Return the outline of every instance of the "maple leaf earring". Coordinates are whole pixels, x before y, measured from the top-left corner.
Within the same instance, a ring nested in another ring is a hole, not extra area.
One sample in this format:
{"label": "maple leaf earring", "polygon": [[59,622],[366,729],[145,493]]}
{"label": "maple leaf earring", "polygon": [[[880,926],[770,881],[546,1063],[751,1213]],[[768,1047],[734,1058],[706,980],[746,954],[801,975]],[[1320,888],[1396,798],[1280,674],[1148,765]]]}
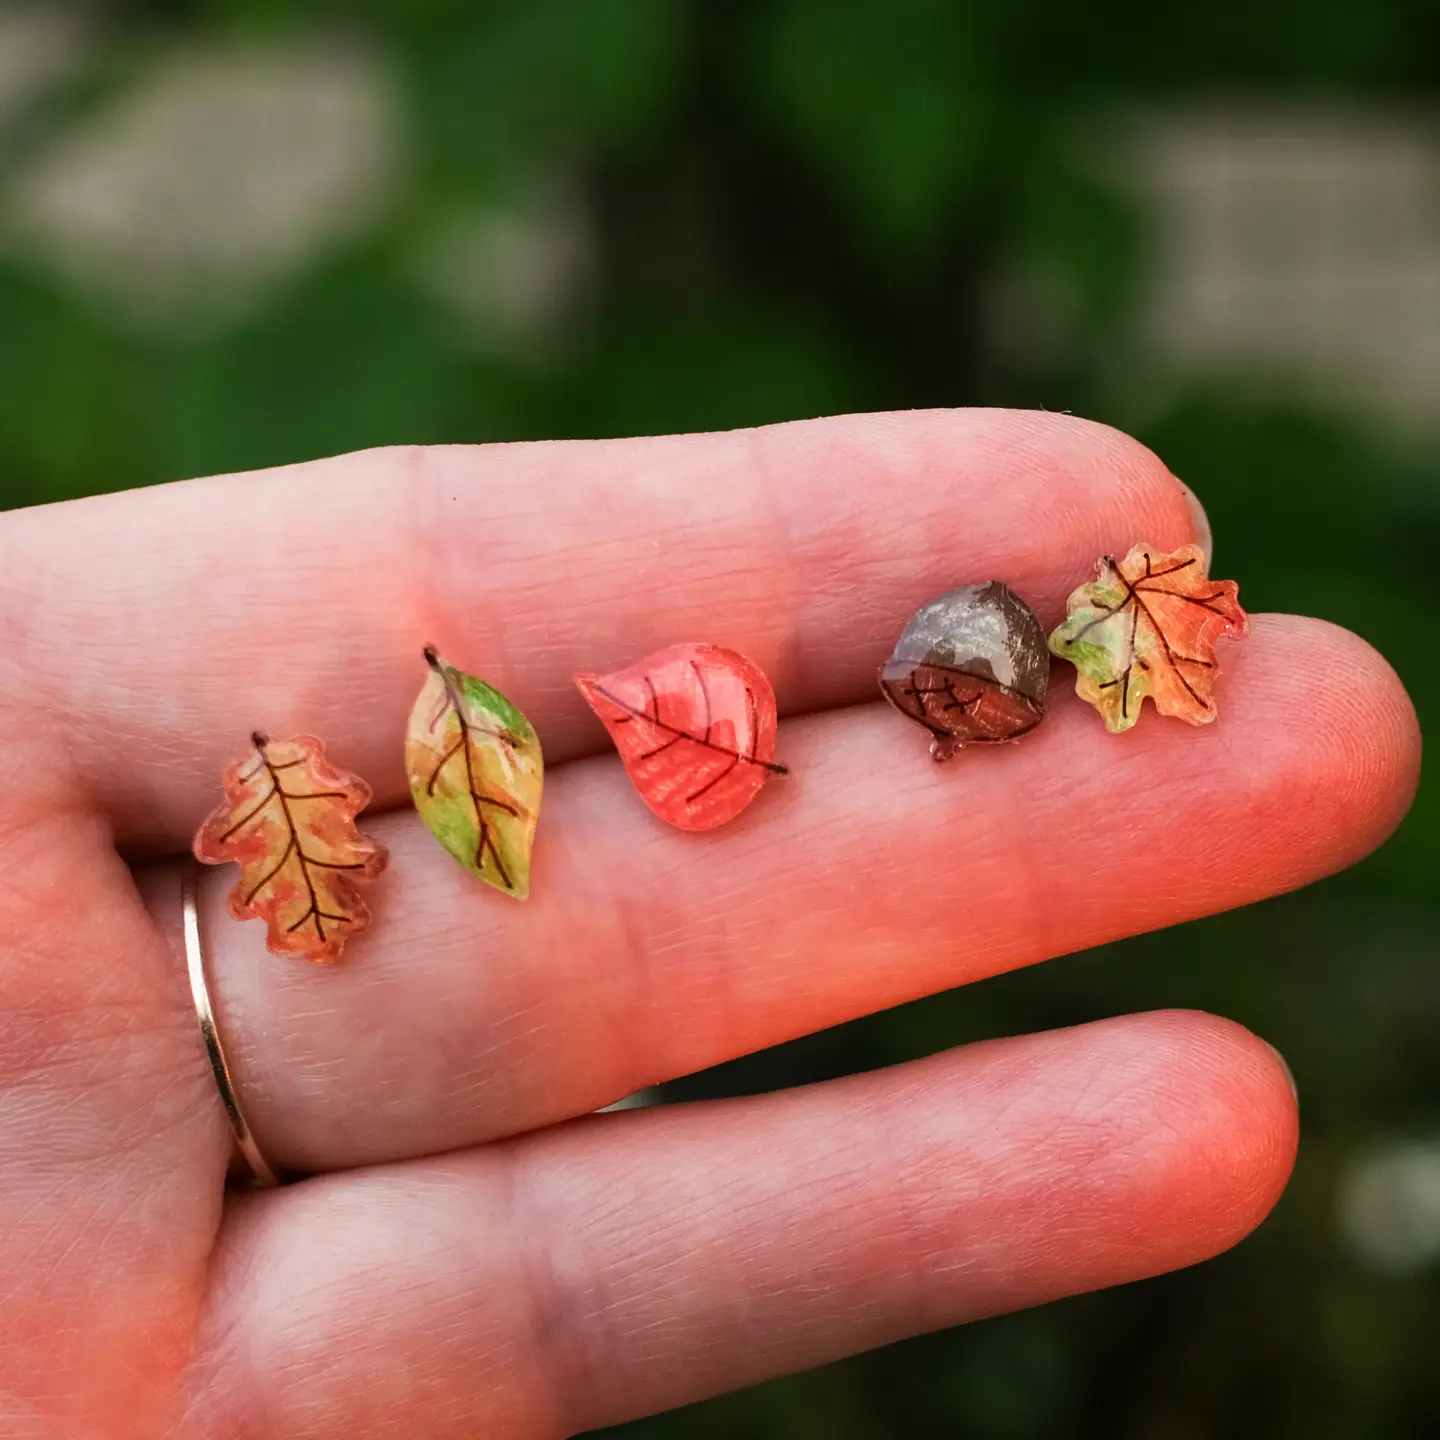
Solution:
{"label": "maple leaf earring", "polygon": [[441,846],[471,874],[519,901],[528,898],[532,852],[543,787],[543,756],[534,728],[515,705],[482,680],[449,664],[430,646],[422,652],[431,672],[415,703],[408,726],[405,749],[406,769],[416,809]]}
{"label": "maple leaf earring", "polygon": [[999,580],[957,588],[922,607],[907,624],[889,660],[880,668],[879,681],[883,695],[908,718],[932,734],[931,756],[944,762],[966,745],[1016,740],[1042,722],[1049,667],[1044,631],[1031,607]]}
{"label": "maple leaf earring", "polygon": [[739,652],[708,644],[680,644],[661,650],[627,668],[603,675],[580,673],[573,678],[588,703],[604,723],[643,802],[662,820],[684,831],[707,831],[738,817],[771,776],[788,774],[786,767],[773,761],[778,713],[773,689],[763,672]]}
{"label": "maple leaf earring", "polygon": [[1244,636],[1249,619],[1239,604],[1237,582],[1209,580],[1203,550],[1194,544],[1166,554],[1141,543],[1118,562],[1108,555],[1097,563],[1097,580],[1079,586],[1067,599],[1068,618],[1048,637],[1051,652],[1077,666],[1076,694],[1096,707],[1111,734],[1126,731],[1137,722],[1145,698],[1149,697],[1159,712],[1201,726],[1217,718],[1211,691],[1219,671],[1213,654],[1216,642],[1227,635]]}
{"label": "maple leaf earring", "polygon": [[366,782],[328,762],[322,742],[308,735],[277,743],[258,731],[252,736],[253,754],[229,768],[222,778],[226,799],[205,821],[194,839],[193,852],[198,861],[213,865],[233,862],[241,866],[241,878],[229,895],[229,910],[234,919],[262,918],[268,925],[267,945],[272,953],[297,955],[322,964],[338,960],[347,940],[369,927],[370,915],[360,887],[378,878],[388,862],[384,847],[358,830],[354,819],[374,798]]}

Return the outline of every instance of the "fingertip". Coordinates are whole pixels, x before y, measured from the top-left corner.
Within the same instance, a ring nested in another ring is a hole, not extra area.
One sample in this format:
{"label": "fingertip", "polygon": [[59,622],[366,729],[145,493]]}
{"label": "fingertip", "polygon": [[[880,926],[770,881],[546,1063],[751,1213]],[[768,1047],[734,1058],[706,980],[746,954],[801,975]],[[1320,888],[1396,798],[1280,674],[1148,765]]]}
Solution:
{"label": "fingertip", "polygon": [[1245,1135],[1247,1154],[1260,1157],[1267,1174],[1272,1157],[1283,1161],[1282,1189],[1298,1142],[1298,1094],[1293,1075],[1282,1055],[1274,1046],[1237,1021],[1200,1010],[1169,1010],[1146,1017],[1175,1030],[1187,1044],[1194,1073],[1185,1078],[1185,1085],[1213,1102],[1213,1111],[1208,1111],[1216,1138]]}
{"label": "fingertip", "polygon": [[[1056,685],[1045,730],[1029,748],[1035,763],[1065,780],[1064,803],[1050,801],[1045,812],[1067,848],[1081,847],[1096,831],[1091,808],[1125,797],[1124,821],[1149,884],[1137,891],[1135,868],[1122,877],[1133,929],[1185,919],[1292,890],[1353,865],[1377,848],[1397,827],[1414,797],[1419,775],[1420,737],[1413,707],[1392,667],[1364,641],[1338,626],[1303,616],[1252,615],[1249,636],[1219,646],[1215,722],[1196,729],[1147,709],[1124,736],[1110,736],[1069,687]],[[1114,896],[1091,869],[1083,886],[1060,880],[1072,918],[1090,906],[1099,920]],[[1097,928],[1085,940],[1091,944],[1108,933]],[[1084,792],[1088,808],[1073,805]]]}
{"label": "fingertip", "polygon": [[1212,566],[1214,553],[1213,532],[1206,510],[1196,493],[1182,481],[1178,481],[1185,496],[1190,512],[1195,541],[1201,549],[1207,570]]}
{"label": "fingertip", "polygon": [[[1096,562],[1104,555],[1126,553],[1136,544],[1146,543],[1160,550],[1172,550],[1202,539],[1193,492],[1171,472],[1159,455],[1142,441],[1108,424],[1071,415],[1037,411],[986,411],[1003,439],[1030,447],[1038,467],[1048,466],[1048,494],[1063,528],[1057,545],[1069,557],[1054,591],[1042,582],[1036,588],[1032,603],[1048,628],[1063,619],[1066,599],[1074,588],[1093,579]],[[1203,540],[1208,546],[1208,524]]]}
{"label": "fingertip", "polygon": [[1345,689],[1351,704],[1355,749],[1369,756],[1369,766],[1357,768],[1356,783],[1369,791],[1374,803],[1373,845],[1389,835],[1405,816],[1418,789],[1422,750],[1422,738],[1416,708],[1398,673],[1384,656],[1361,637],[1330,622],[1312,619],[1306,622],[1316,636],[1317,643],[1328,641],[1341,658],[1342,672],[1352,677]]}
{"label": "fingertip", "polygon": [[1271,730],[1266,746],[1290,748],[1289,785],[1276,791],[1275,804],[1282,809],[1301,802],[1299,817],[1308,836],[1326,836],[1326,874],[1367,856],[1390,836],[1407,813],[1418,787],[1422,745],[1416,710],[1400,678],[1385,658],[1366,641],[1335,623],[1309,617],[1255,615],[1252,640],[1234,647],[1230,682],[1238,693],[1243,685],[1255,699],[1256,720]]}
{"label": "fingertip", "polygon": [[1199,1232],[1206,1256],[1223,1252],[1249,1235],[1269,1216],[1289,1183],[1299,1145],[1298,1093],[1292,1072],[1278,1050],[1242,1025],[1220,1017],[1193,1012],[1190,1019],[1208,1035],[1215,1061],[1217,1105],[1207,1159],[1218,1186],[1228,1189],[1230,1204],[1214,1206],[1210,1233]]}
{"label": "fingertip", "polygon": [[[1150,448],[1109,424],[1042,410],[956,408],[851,415],[788,423],[748,432],[764,473],[771,477],[791,538],[805,536],[819,515],[833,525],[838,494],[846,490],[854,497],[847,519],[862,518],[853,548],[859,553],[861,535],[892,530],[895,515],[930,513],[913,534],[913,549],[935,553],[936,575],[922,582],[921,589],[987,578],[1003,579],[1025,597],[1047,625],[1059,621],[1068,592],[1090,579],[1098,557],[1142,542],[1170,550],[1198,539],[1190,493]],[[955,527],[963,527],[965,569],[955,570]],[[817,490],[827,496],[824,506],[814,502]]]}
{"label": "fingertip", "polygon": [[1136,1236],[1163,1258],[1167,1267],[1195,1263],[1225,1251],[1253,1232],[1268,1216],[1283,1193],[1293,1170],[1299,1139],[1298,1103],[1288,1067],[1275,1049],[1240,1023],[1200,1011],[1171,1010],[1133,1016],[1118,1023],[1149,1058],[1151,1090],[1148,1111],[1158,1132],[1147,1149],[1136,1152],[1148,1173],[1137,1193]]}
{"label": "fingertip", "polygon": [[1005,416],[1005,425],[1030,436],[1033,444],[1053,455],[1077,502],[1075,542],[1087,557],[1073,582],[1077,585],[1092,578],[1093,563],[1105,554],[1124,552],[1141,542],[1165,551],[1196,542],[1209,546],[1209,525],[1192,491],[1171,472],[1161,457],[1141,440],[1106,423],[1067,414],[1024,411],[986,412]]}

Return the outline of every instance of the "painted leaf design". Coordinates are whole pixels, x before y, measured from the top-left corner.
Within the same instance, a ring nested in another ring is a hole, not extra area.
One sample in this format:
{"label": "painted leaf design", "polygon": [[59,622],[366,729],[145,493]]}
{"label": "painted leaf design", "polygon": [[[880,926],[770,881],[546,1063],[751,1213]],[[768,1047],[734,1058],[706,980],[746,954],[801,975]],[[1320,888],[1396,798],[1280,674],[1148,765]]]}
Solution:
{"label": "painted leaf design", "polygon": [[308,735],[278,743],[257,732],[252,738],[255,753],[226,771],[223,781],[226,800],[202,825],[192,846],[196,858],[207,864],[238,863],[242,877],[229,895],[229,911],[236,919],[263,918],[268,924],[268,947],[273,953],[300,955],[322,964],[337,961],[348,938],[368,928],[371,915],[360,893],[362,884],[378,878],[388,862],[383,846],[358,831],[354,819],[372,800],[371,788],[361,779],[327,761],[322,742]]}
{"label": "painted leaf design", "polygon": [[1214,656],[1214,644],[1226,634],[1244,635],[1249,620],[1239,603],[1237,582],[1208,580],[1203,552],[1194,545],[1166,554],[1138,544],[1119,564],[1108,555],[1097,564],[1097,580],[1081,586],[1068,597],[1068,618],[1049,636],[1049,650],[1078,667],[1077,694],[1097,708],[1111,733],[1120,733],[1134,725],[1147,695],[1159,711],[1197,725],[1211,722],[1217,714],[1211,694],[1218,671]]}
{"label": "painted leaf design", "polygon": [[897,709],[932,734],[931,755],[938,761],[948,760],[967,744],[1009,742],[1029,733],[1042,722],[1050,665],[1045,634],[1035,613],[1026,602],[1000,580],[957,588],[921,607],[907,624],[891,655],[879,671],[880,690]]}
{"label": "painted leaf design", "polygon": [[455,668],[427,647],[424,655],[431,671],[411,713],[406,742],[406,765],[414,803],[423,820],[445,850],[474,875],[518,900],[529,895],[531,858],[543,787],[543,758],[537,735],[528,720],[507,698],[480,679]]}
{"label": "painted leaf design", "polygon": [[743,811],[771,776],[788,772],[773,760],[777,722],[776,703],[772,687],[762,671],[738,652],[712,645],[681,644],[664,649],[630,667],[607,675],[576,674],[576,684],[611,734],[629,774],[643,800],[659,818],[685,831],[706,831],[722,825]]}

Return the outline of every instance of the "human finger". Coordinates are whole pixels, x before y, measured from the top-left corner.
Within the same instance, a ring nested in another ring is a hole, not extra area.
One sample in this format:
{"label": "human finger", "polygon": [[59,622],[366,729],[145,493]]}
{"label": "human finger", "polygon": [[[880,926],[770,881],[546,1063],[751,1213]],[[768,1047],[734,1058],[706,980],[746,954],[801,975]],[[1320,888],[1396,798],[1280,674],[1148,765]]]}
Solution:
{"label": "human finger", "polygon": [[[1150,716],[1124,737],[1111,736],[1073,695],[1059,695],[1045,724],[1023,742],[935,766],[920,735],[880,704],[792,721],[786,742],[792,777],[774,783],[720,836],[680,835],[654,822],[611,759],[562,766],[552,786],[528,904],[509,903],[450,863],[410,813],[381,817],[375,828],[393,850],[392,869],[373,894],[377,922],[338,966],[321,969],[264,952],[263,929],[224,917],[225,874],[210,875],[206,906],[212,975],[233,1060],[256,1130],[275,1163],[306,1171],[373,1163],[475,1144],[585,1113],[638,1089],[906,1000],[1109,940],[1257,900],[1353,863],[1399,822],[1415,786],[1420,748],[1413,710],[1389,666],[1358,638],[1322,622],[1262,615],[1249,639],[1226,650],[1219,722],[1202,730]],[[157,913],[173,922],[177,880],[164,869],[147,886]]]}
{"label": "human finger", "polygon": [[1295,1099],[1282,1064],[1265,1044],[1233,1024],[1198,1014],[1166,1012],[980,1045],[876,1073],[766,1097],[599,1117],[475,1152],[302,1184],[239,1207],[217,1254],[212,1310],[194,1376],[191,1407],[210,1433],[281,1440],[360,1440],[398,1433],[546,1440],[660,1410],[929,1330],[1171,1270],[1225,1250],[1261,1221],[1282,1190],[1294,1159]]}
{"label": "human finger", "polygon": [[681,638],[737,647],[769,673],[788,713],[853,702],[873,693],[875,669],[914,607],[960,582],[1002,577],[1050,616],[1102,553],[1143,540],[1165,547],[1192,539],[1192,514],[1182,487],[1148,449],[1104,426],[1040,412],[963,410],[853,416],[709,436],[377,451],[269,472],[168,486],[0,515],[0,698],[22,701],[60,737],[85,786],[131,850],[180,852],[216,795],[219,771],[243,752],[250,732],[321,734],[339,762],[370,780],[383,807],[407,799],[401,759],[404,719],[425,675],[419,652],[427,641],[510,696],[536,723],[552,762],[602,747],[605,738],[570,681],[574,670],[606,670]]}

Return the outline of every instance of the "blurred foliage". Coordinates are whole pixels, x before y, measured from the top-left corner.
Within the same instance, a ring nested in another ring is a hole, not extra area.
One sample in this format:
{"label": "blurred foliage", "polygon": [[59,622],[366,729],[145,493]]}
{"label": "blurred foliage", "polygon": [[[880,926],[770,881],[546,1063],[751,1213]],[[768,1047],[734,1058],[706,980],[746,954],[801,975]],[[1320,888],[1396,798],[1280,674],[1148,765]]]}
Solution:
{"label": "blurred foliage", "polygon": [[[1440,594],[1440,448],[1244,379],[1155,385],[1133,322],[1151,241],[1133,197],[1086,162],[1084,141],[1117,112],[1223,93],[1410,106],[1432,101],[1440,74],[1440,16],[1431,0],[1219,0],[1201,7],[1024,0],[285,0],[140,0],[105,11],[79,63],[0,125],[0,193],[67,128],[89,122],[175,45],[357,35],[385,59],[402,99],[406,168],[382,219],[319,253],[230,325],[144,336],[19,246],[0,246],[0,504],[18,505],[400,441],[466,441],[720,428],[848,409],[1002,402],[1081,412],[1139,434],[1203,495],[1219,538],[1220,564],[1256,609],[1305,610],[1358,630],[1397,665],[1427,722],[1440,715],[1432,624]],[[1345,1250],[1335,1220],[1337,1178],[1358,1149],[1380,1137],[1434,1132],[1440,1107],[1440,916],[1435,897],[1440,819],[1432,786],[1393,843],[1353,871],[1295,896],[940,996],[677,1083],[676,1097],[763,1089],[908,1058],[968,1040],[1163,1005],[1208,1007],[1251,1025],[1288,1055],[1304,1097],[1304,1146],[1294,1183],[1269,1224],[1228,1257],[1176,1276],[938,1335],[616,1431],[635,1436],[1016,1437],[1416,1437],[1440,1434],[1440,1303],[1434,1273],[1382,1278]],[[580,195],[588,259],[558,321],[539,312],[529,339],[448,305],[415,277],[428,237],[456,213],[501,214],[557,187]],[[995,300],[1016,275],[1043,276],[1056,314],[1038,340],[1007,332]]]}

